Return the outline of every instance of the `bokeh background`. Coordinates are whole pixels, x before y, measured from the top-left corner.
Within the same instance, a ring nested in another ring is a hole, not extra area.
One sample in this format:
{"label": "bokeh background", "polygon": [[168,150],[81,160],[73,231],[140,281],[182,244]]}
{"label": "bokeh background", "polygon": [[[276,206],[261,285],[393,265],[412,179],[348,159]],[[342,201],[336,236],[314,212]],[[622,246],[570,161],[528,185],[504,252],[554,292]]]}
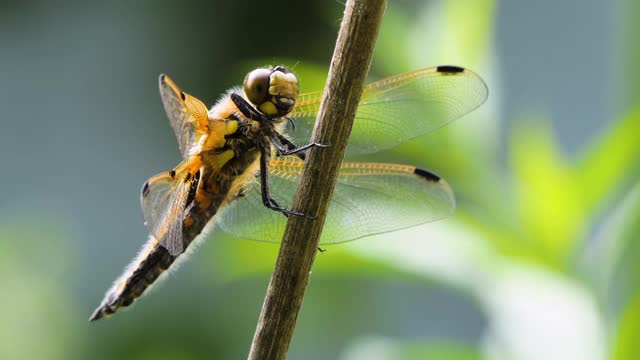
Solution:
{"label": "bokeh background", "polygon": [[[458,195],[458,209],[452,219],[337,246],[318,256],[290,353],[292,359],[632,359],[640,358],[639,236],[640,232],[640,30],[637,0],[515,0],[395,1],[388,6],[370,74],[371,79],[433,65],[456,63],[481,73],[490,88],[490,100],[479,110],[441,130],[376,157],[430,168],[448,180]],[[157,93],[157,75],[169,73],[183,89],[209,104],[258,64],[295,64],[304,92],[322,89],[344,5],[339,1],[203,1],[75,2],[71,1],[0,1],[0,184],[0,359],[236,359],[246,357],[278,246],[229,238],[217,230],[179,271],[130,308],[105,321],[86,322],[108,287],[147,239],[139,205],[139,187],[151,175],[171,168],[181,160]]]}

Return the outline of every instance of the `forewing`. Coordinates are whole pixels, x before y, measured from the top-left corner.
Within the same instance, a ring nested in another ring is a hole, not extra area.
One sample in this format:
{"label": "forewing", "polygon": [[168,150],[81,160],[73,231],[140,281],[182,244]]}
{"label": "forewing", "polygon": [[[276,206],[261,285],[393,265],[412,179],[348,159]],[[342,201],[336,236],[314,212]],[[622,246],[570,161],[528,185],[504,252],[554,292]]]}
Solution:
{"label": "forewing", "polygon": [[181,91],[179,87],[166,75],[162,74],[159,79],[159,87],[163,106],[177,138],[180,151],[184,160],[188,157],[189,151],[197,142],[199,137],[206,132],[206,128],[208,121],[208,112],[206,107],[201,101],[194,97]]}
{"label": "forewing", "polygon": [[[372,235],[401,229],[445,218],[453,213],[455,206],[454,195],[445,181],[426,171],[403,165],[379,163],[344,162],[341,167],[336,187],[322,233],[321,244],[327,244],[348,241]],[[228,233],[238,237],[261,241],[278,242],[282,239],[286,218],[280,213],[266,208],[262,203],[259,184],[257,181],[248,185],[244,195],[233,202],[220,215],[218,226]],[[290,205],[304,163],[296,158],[283,160],[277,159],[271,161],[269,182],[271,194],[282,205]]]}
{"label": "forewing", "polygon": [[[488,93],[487,86],[479,76],[470,70],[452,66],[441,66],[422,69],[397,75],[367,84],[364,89],[357,111],[347,151],[350,155],[370,153],[392,148],[411,139],[428,133],[476,109],[486,100]],[[320,103],[321,92],[299,95],[296,106],[290,115],[297,125],[289,134],[294,143],[306,145],[309,141]]]}
{"label": "forewing", "polygon": [[184,250],[183,236],[182,232],[185,213],[189,200],[197,185],[197,177],[188,176],[188,171],[178,175],[173,171],[169,171],[157,175],[149,179],[143,186],[141,197],[141,203],[146,227],[153,236],[174,256],[181,254]]}

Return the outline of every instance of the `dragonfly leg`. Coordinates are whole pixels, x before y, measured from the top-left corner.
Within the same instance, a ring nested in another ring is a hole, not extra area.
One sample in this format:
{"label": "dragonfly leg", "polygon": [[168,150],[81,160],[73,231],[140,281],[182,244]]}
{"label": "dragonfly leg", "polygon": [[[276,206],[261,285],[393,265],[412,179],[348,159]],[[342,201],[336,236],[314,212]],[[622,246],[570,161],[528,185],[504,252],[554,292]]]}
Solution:
{"label": "dragonfly leg", "polygon": [[270,209],[281,212],[284,215],[288,217],[289,215],[302,216],[310,219],[314,219],[317,217],[306,215],[306,214],[287,209],[279,205],[277,201],[271,197],[269,193],[268,178],[268,166],[270,154],[270,150],[267,148],[263,148],[261,152],[260,167],[261,189],[262,200],[264,205],[265,206]]}
{"label": "dragonfly leg", "polygon": [[306,150],[312,147],[318,147],[325,148],[330,146],[314,142],[303,146],[298,147],[281,134],[275,132],[271,138],[272,142],[278,151],[278,155],[282,156],[295,155],[299,157],[300,159],[305,160],[306,156]]}
{"label": "dragonfly leg", "polygon": [[233,92],[230,96],[232,100],[240,112],[246,117],[252,120],[255,120],[262,123],[266,123],[270,120],[260,113],[246,100],[239,95],[234,93]]}

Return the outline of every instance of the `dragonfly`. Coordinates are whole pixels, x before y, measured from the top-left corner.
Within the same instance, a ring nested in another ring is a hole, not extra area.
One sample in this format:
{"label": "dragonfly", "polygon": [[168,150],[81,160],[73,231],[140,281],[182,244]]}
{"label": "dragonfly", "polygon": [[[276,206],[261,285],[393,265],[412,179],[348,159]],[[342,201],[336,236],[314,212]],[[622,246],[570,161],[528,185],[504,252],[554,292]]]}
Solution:
{"label": "dragonfly", "polygon": [[[150,178],[142,187],[141,204],[149,238],[137,256],[114,283],[90,318],[91,321],[110,316],[120,309],[129,306],[173,266],[185,259],[195,243],[203,241],[212,228],[216,227],[236,237],[260,241],[277,242],[281,240],[288,216],[313,216],[288,209],[299,180],[307,151],[314,147],[327,152],[326,144],[308,143],[320,104],[322,92],[299,94],[297,76],[282,65],[251,70],[247,75],[242,86],[230,89],[209,109],[203,102],[181,90],[169,76],[160,74],[159,87],[164,109],[176,136],[183,161],[175,167]],[[361,96],[347,149],[347,155],[369,154],[391,148],[441,127],[479,107],[488,97],[488,89],[482,78],[472,71],[458,66],[436,66],[399,74],[366,84]],[[320,244],[338,243],[418,225],[448,217],[455,210],[455,196],[447,182],[432,172],[409,165],[374,162],[347,162],[342,162],[321,238]]]}

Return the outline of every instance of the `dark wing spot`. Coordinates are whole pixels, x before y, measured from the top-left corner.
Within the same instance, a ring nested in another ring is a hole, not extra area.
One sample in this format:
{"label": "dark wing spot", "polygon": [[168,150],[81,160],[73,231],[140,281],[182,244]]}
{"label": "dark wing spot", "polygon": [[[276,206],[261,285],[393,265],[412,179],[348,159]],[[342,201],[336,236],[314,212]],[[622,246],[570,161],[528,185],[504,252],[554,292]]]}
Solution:
{"label": "dark wing spot", "polygon": [[186,98],[185,93],[181,91],[180,94],[182,100],[184,101]]}
{"label": "dark wing spot", "polygon": [[426,170],[418,168],[417,167],[414,171],[414,175],[415,174],[426,179],[426,180],[435,182],[439,182],[441,178],[438,176]]}
{"label": "dark wing spot", "polygon": [[461,67],[455,66],[443,65],[445,66],[439,66],[437,67],[437,71],[443,73],[460,73],[465,71],[465,69]]}
{"label": "dark wing spot", "polygon": [[143,186],[142,192],[142,196],[145,197],[148,195],[150,189],[149,188],[149,183],[147,182],[145,182]]}
{"label": "dark wing spot", "polygon": [[170,172],[169,170],[169,174],[171,178],[175,178],[176,173],[175,170],[171,170]]}
{"label": "dark wing spot", "polygon": [[160,81],[161,83],[165,83],[165,74],[160,74]]}

